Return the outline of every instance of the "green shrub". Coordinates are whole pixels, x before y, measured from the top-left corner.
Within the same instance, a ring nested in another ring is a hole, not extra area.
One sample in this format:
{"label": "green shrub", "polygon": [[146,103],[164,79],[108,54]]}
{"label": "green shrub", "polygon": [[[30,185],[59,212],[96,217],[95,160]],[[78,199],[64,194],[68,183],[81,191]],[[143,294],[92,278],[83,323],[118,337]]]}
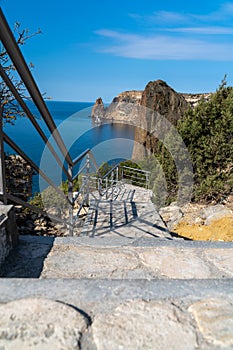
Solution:
{"label": "green shrub", "polygon": [[[220,201],[233,191],[233,87],[226,86],[226,81],[224,77],[223,82],[214,94],[206,101],[202,99],[194,109],[188,109],[184,115],[178,122],[177,129],[183,140],[188,150],[193,165],[194,177],[194,182],[193,201]],[[158,142],[154,163],[159,162],[163,170],[167,186],[167,195],[166,204],[168,204],[176,198],[178,187],[178,181],[177,172],[174,161],[170,153],[162,143]],[[156,171],[153,170],[151,176],[155,178]],[[183,155],[179,153],[178,158],[182,160]]]}

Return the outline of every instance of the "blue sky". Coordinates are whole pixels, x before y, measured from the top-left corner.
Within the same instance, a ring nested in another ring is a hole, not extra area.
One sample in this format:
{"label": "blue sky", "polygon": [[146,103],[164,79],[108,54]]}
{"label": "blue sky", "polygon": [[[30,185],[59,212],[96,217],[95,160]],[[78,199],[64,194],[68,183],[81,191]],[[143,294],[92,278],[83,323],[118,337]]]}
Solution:
{"label": "blue sky", "polygon": [[187,1],[127,0],[109,1],[83,0],[71,0],[67,1],[41,0],[32,5],[31,0],[0,0],[0,4],[7,19],[12,29],[15,21],[20,21],[23,28],[29,28],[32,33],[40,28],[43,33],[31,39],[22,48],[26,60],[34,64],[33,74],[42,92],[45,92],[55,100],[72,101],[94,101],[97,97],[101,96],[105,102],[109,102],[119,93],[126,90],[143,90],[149,81],[160,79],[164,80],[178,92],[206,92],[215,91],[226,73],[228,84],[233,84],[233,1],[205,0]]}

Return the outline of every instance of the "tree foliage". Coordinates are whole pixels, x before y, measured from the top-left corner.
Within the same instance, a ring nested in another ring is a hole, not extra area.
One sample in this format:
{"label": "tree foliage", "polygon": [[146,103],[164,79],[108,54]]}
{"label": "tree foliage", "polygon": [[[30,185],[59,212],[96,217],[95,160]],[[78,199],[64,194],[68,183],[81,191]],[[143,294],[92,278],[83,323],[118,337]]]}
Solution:
{"label": "tree foliage", "polygon": [[[188,150],[193,165],[194,179],[194,185],[193,200],[198,201],[202,200],[207,202],[212,201],[218,202],[225,198],[233,189],[233,87],[227,86],[225,77],[215,93],[207,100],[202,99],[193,110],[191,107],[178,122],[177,129],[183,140]],[[167,188],[167,200],[166,204],[168,204],[176,198],[177,192],[179,186],[178,182],[177,171],[173,157],[163,143],[159,142],[155,156],[163,170]],[[158,182],[158,178],[156,178],[154,183]]]}
{"label": "tree foliage", "polygon": [[193,110],[189,109],[184,116],[178,123],[178,129],[189,151],[193,163],[195,179],[195,184],[194,195],[195,199],[214,200],[219,201],[232,191],[233,187],[233,87],[227,86],[225,77],[215,94],[213,94],[208,101],[202,100]]}
{"label": "tree foliage", "polygon": [[[14,96],[9,89],[5,82],[1,79],[0,86],[1,92],[0,101],[2,114],[4,123],[12,123],[19,117],[24,116],[24,113],[16,101]],[[22,80],[17,74],[15,67],[10,58],[7,52],[3,46],[1,46],[0,57],[0,61],[1,65],[12,82],[17,90],[22,99],[28,100],[29,98],[27,95],[27,91]],[[14,29],[14,33],[16,41],[19,46],[25,45],[28,39],[32,38],[32,37],[41,33],[41,30],[39,29],[34,33],[30,33],[29,29],[22,29],[20,23],[16,21]],[[30,69],[35,66],[30,62],[29,67]]]}

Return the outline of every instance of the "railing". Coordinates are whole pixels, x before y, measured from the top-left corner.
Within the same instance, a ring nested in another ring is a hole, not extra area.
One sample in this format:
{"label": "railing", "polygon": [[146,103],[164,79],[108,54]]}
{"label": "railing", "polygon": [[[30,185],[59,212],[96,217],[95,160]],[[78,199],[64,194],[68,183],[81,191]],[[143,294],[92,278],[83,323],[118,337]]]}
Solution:
{"label": "railing", "polygon": [[141,169],[129,167],[127,166],[123,166],[119,169],[121,169],[121,178],[125,181],[123,182],[129,183],[136,186],[143,187],[147,189],[149,188],[149,182],[150,172]]}
{"label": "railing", "polygon": [[[72,212],[72,225],[76,224],[77,220],[79,219],[79,215],[81,211],[85,206],[89,206],[90,202],[90,196],[95,188],[92,188],[93,176],[91,172],[91,168],[94,172],[94,173],[98,172],[98,167],[94,157],[90,150],[91,149],[88,149],[80,155],[74,162],[74,165],[85,158],[86,157],[85,161],[84,159],[84,164],[80,169],[73,177],[73,181],[82,174],[82,182],[77,192],[71,192],[71,188],[70,191],[70,196],[72,196],[72,208],[74,207],[76,202],[78,202],[79,206],[78,210],[74,218]],[[79,202],[80,197],[81,198],[81,202]]]}
{"label": "railing", "polygon": [[5,205],[10,201],[21,205],[43,215],[48,215],[45,211],[7,192],[4,153],[4,141],[31,166],[67,203],[69,207],[69,218],[64,218],[49,215],[54,221],[66,224],[69,229],[70,235],[73,235],[73,208],[74,204],[73,191],[73,186],[74,180],[78,175],[73,176],[73,169],[76,164],[89,154],[90,150],[88,150],[72,161],[72,159],[54,122],[47,107],[36,83],[17,44],[13,34],[1,9],[0,10],[0,39],[4,47],[23,83],[31,98],[38,110],[42,119],[46,125],[61,153],[64,158],[63,162],[42,129],[39,125],[21,96],[1,65],[0,66],[0,74],[7,87],[26,115],[50,151],[68,181],[68,195],[65,195],[61,189],[57,186],[54,183],[16,143],[7,135],[3,131],[3,110],[1,104],[0,115],[0,196]]}
{"label": "railing", "polygon": [[114,166],[102,177],[99,176],[98,181],[98,190],[101,197],[105,196],[106,199],[111,198],[113,199],[114,195],[116,195],[120,188],[119,175],[119,164],[118,164]]}
{"label": "railing", "polygon": [[[0,114],[0,197],[4,204],[11,202],[16,203],[33,211],[43,215],[48,216],[46,211],[19,198],[7,192],[4,153],[4,143],[6,143],[30,165],[65,201],[68,205],[69,211],[68,217],[64,218],[49,214],[49,217],[56,222],[65,224],[69,229],[69,234],[73,235],[75,225],[81,212],[82,208],[90,204],[90,195],[108,198],[114,198],[121,186],[123,181],[148,188],[149,172],[127,167],[122,167],[118,164],[111,169],[108,173],[101,177],[95,160],[89,148],[73,160],[68,151],[39,90],[31,73],[19,48],[1,9],[0,10],[0,38],[8,54],[24,84],[31,98],[38,110],[48,129],[60,151],[64,159],[63,162],[35,118],[1,65],[0,66],[0,75],[8,88],[40,136],[61,169],[68,183],[68,194],[66,195],[49,177],[46,173],[42,171],[32,159],[3,131],[3,111],[1,105]],[[74,193],[74,181],[82,174],[82,183],[78,191]],[[74,175],[74,167],[82,160],[84,164],[78,172]],[[80,201],[78,210],[74,218],[74,208],[76,201]],[[131,179],[128,175],[131,174]]]}
{"label": "railing", "polygon": [[131,184],[135,186],[143,187],[147,189],[149,188],[149,182],[150,172],[141,169],[124,166],[118,163],[109,170],[105,175],[101,176],[99,171],[94,175],[86,175],[82,177],[84,183],[88,182],[89,187],[88,188],[88,194],[94,197],[98,195],[103,198],[108,199],[112,199],[116,198],[119,192],[125,183]]}

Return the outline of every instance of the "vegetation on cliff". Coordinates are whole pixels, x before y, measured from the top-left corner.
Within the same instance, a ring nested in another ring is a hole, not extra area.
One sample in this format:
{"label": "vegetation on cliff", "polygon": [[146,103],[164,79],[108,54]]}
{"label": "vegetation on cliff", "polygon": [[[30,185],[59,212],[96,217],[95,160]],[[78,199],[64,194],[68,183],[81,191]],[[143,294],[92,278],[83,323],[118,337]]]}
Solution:
{"label": "vegetation on cliff", "polygon": [[[218,202],[225,198],[233,189],[233,87],[227,86],[225,78],[220,86],[215,93],[211,95],[208,101],[202,99],[194,109],[190,108],[185,112],[183,117],[177,122],[177,129],[181,136],[189,152],[193,164],[194,178],[194,185],[193,200],[198,201],[203,200],[207,202],[212,201]],[[168,196],[168,203],[174,200],[178,187],[175,164],[169,152],[163,144],[159,143],[155,156],[159,161],[163,169],[166,180]]]}

